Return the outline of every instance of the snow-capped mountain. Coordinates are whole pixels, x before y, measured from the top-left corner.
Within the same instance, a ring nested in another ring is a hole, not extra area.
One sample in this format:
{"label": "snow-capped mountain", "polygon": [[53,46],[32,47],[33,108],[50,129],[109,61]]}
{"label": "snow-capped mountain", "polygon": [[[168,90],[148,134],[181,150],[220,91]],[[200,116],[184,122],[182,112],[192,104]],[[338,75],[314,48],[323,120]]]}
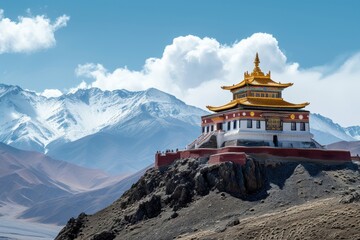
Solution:
{"label": "snow-capped mountain", "polygon": [[[140,176],[141,172],[127,179],[113,178],[100,171],[87,169],[70,164],[74,163],[80,165],[105,170],[109,172],[127,174],[138,171],[153,163],[155,151],[160,150],[180,148],[193,141],[200,133],[200,116],[209,113],[188,105],[170,95],[155,89],[149,89],[145,91],[132,92],[124,90],[108,91],[93,89],[82,90],[55,98],[46,98],[30,91],[24,90],[17,86],[0,85],[0,141],[18,148],[46,153],[48,156],[38,153],[18,150],[0,143],[0,210],[7,207],[9,203],[22,206],[22,213],[18,212],[22,218],[33,218],[43,222],[63,223],[74,210],[92,212],[108,204],[119,196]],[[344,128],[320,114],[311,114],[310,121],[311,130],[316,140],[322,144],[327,144],[340,141],[353,141],[360,138],[360,126]],[[66,162],[53,160],[49,157],[68,161]],[[74,207],[71,211],[67,210],[69,205]]]}
{"label": "snow-capped mountain", "polygon": [[[319,114],[315,113],[310,115],[310,125],[311,131],[314,135],[315,140],[324,145],[336,142],[343,141],[353,141],[357,140],[356,137],[356,129],[360,130],[360,126],[355,127],[345,128],[334,122],[330,119]],[[350,134],[350,129],[354,129],[353,134],[354,135]]]}
{"label": "snow-capped mountain", "polygon": [[[66,94],[56,98],[47,98],[30,91],[24,90],[17,86],[0,85],[0,141],[20,149],[33,150],[46,153],[52,157],[89,167],[98,168],[115,173],[125,173],[134,172],[153,162],[154,153],[159,150],[182,148],[198,136],[200,132],[199,124],[201,115],[207,114],[206,111],[187,105],[173,96],[153,88],[143,91],[132,92],[127,90],[105,91],[96,88],[79,90],[74,93]],[[322,144],[327,144],[343,140],[350,141],[360,139],[360,126],[344,128],[319,114],[311,114],[310,122],[311,130],[316,140]]]}
{"label": "snow-capped mountain", "polygon": [[0,141],[15,147],[26,150],[34,150],[48,154],[55,158],[94,168],[100,168],[115,173],[134,172],[153,162],[154,153],[158,150],[163,150],[173,148],[181,148],[198,136],[200,132],[199,126],[200,116],[207,113],[203,110],[187,105],[173,96],[152,88],[145,91],[131,92],[126,90],[104,91],[95,88],[82,90],[55,98],[46,98],[30,91],[24,90],[17,86],[0,85]]}
{"label": "snow-capped mountain", "polygon": [[358,140],[360,140],[360,126],[350,126],[352,127],[348,127],[345,129],[347,134]]}

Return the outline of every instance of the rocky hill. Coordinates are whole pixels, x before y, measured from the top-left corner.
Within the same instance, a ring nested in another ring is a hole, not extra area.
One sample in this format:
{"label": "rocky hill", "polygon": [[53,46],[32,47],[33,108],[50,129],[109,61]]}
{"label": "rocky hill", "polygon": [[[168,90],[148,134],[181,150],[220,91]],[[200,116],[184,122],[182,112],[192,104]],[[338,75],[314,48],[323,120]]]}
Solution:
{"label": "rocky hill", "polygon": [[358,165],[354,163],[336,164],[329,165],[295,161],[291,159],[256,159],[248,157],[245,165],[241,166],[228,162],[215,165],[207,165],[207,159],[190,159],[180,160],[165,169],[151,169],[119,199],[108,207],[93,215],[80,214],[76,219],[71,218],[56,239],[172,239],[261,239],[265,238],[280,239],[359,239],[360,233],[356,227],[360,224],[360,177]]}

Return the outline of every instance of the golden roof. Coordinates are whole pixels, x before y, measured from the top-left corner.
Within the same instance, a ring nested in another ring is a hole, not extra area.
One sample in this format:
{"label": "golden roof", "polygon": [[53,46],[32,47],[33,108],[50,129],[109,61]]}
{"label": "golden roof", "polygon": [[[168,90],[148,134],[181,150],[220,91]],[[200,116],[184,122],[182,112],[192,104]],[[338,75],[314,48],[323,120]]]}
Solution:
{"label": "golden roof", "polygon": [[248,106],[255,107],[279,108],[294,109],[300,109],[310,104],[308,102],[299,104],[295,104],[284,101],[282,98],[270,98],[248,97],[244,97],[246,98],[241,98],[233,100],[230,102],[222,106],[216,107],[211,106],[207,106],[208,109],[212,111],[217,112],[225,110],[228,110],[237,106],[238,105]]}
{"label": "golden roof", "polygon": [[261,70],[259,66],[260,61],[257,53],[256,52],[256,56],[254,62],[255,66],[252,73],[245,72],[244,75],[244,80],[237,84],[230,86],[222,86],[222,89],[228,90],[232,90],[243,87],[244,86],[249,86],[247,85],[255,86],[272,87],[285,88],[293,85],[293,83],[278,83],[272,80],[270,76],[270,70],[269,73],[265,75]]}

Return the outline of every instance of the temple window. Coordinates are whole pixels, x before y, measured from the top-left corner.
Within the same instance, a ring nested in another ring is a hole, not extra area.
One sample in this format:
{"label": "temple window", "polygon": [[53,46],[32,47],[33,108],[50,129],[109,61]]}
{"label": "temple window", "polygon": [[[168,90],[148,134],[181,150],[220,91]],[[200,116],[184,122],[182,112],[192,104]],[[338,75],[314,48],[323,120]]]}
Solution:
{"label": "temple window", "polygon": [[209,130],[209,126],[206,127],[206,132],[208,133],[210,129]]}
{"label": "temple window", "polygon": [[211,125],[211,131],[214,131],[214,125]]}
{"label": "temple window", "polygon": [[261,128],[261,122],[262,121],[258,120],[256,122],[256,128],[259,129]]}
{"label": "temple window", "polygon": [[300,125],[300,131],[305,131],[305,122],[301,122]]}
{"label": "temple window", "polygon": [[202,133],[204,133],[205,129],[205,127],[202,127]]}
{"label": "temple window", "polygon": [[230,120],[227,124],[227,130],[230,131],[231,129],[231,124]]}
{"label": "temple window", "polygon": [[296,131],[296,122],[291,122],[291,129],[292,131]]}
{"label": "temple window", "polygon": [[234,120],[233,123],[233,129],[236,129],[237,127],[237,120]]}
{"label": "temple window", "polygon": [[242,98],[246,97],[248,95],[245,93],[238,93],[233,95],[235,96],[234,97],[235,99]]}
{"label": "temple window", "polygon": [[247,128],[252,128],[252,121],[253,120],[249,119],[247,121]]}
{"label": "temple window", "polygon": [[256,92],[251,92],[250,96],[255,97],[261,97],[276,98],[280,98],[281,96],[281,94],[277,92],[258,92],[254,91]]}

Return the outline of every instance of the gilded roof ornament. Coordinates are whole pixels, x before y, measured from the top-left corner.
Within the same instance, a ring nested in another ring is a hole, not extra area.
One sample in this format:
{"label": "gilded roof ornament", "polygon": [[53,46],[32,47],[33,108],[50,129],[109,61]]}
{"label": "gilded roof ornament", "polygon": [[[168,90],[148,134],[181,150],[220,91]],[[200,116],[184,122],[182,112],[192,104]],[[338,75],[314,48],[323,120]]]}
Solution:
{"label": "gilded roof ornament", "polygon": [[255,58],[254,62],[255,66],[251,75],[254,76],[264,76],[264,74],[261,70],[259,66],[260,61],[259,58],[258,54],[257,52]]}
{"label": "gilded roof ornament", "polygon": [[[222,86],[221,88],[225,90],[230,90],[233,94],[233,100],[225,105],[217,107],[211,106],[207,106],[208,109],[212,111],[217,112],[228,110],[237,107],[251,107],[272,108],[276,109],[280,108],[285,109],[300,109],[305,107],[309,104],[308,102],[304,103],[297,104],[291,103],[285,101],[281,98],[281,94],[274,95],[273,91],[281,92],[284,89],[288,87],[293,85],[293,83],[286,83],[276,82],[271,79],[271,75],[270,71],[265,75],[261,70],[259,66],[260,62],[259,56],[257,52],[254,61],[255,66],[252,73],[244,72],[244,79],[240,82],[234,85],[230,86]],[[252,89],[246,88],[244,87],[252,87]],[[240,90],[242,91],[241,95],[239,94]]]}

